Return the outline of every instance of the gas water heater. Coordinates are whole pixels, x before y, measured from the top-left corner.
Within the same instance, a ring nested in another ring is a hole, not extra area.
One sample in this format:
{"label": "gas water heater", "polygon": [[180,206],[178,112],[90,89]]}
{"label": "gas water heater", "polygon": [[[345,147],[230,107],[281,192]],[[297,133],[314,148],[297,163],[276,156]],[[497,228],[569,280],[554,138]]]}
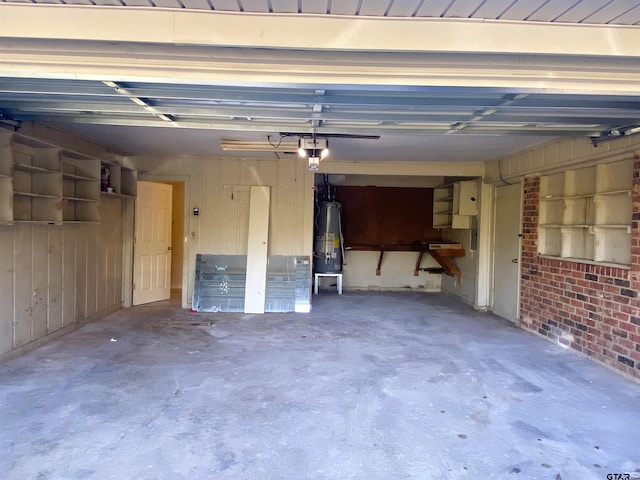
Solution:
{"label": "gas water heater", "polygon": [[342,255],[342,241],[341,218],[342,205],[337,202],[322,202],[318,204],[316,218],[316,226],[314,246],[314,269],[316,273],[341,273],[343,260]]}

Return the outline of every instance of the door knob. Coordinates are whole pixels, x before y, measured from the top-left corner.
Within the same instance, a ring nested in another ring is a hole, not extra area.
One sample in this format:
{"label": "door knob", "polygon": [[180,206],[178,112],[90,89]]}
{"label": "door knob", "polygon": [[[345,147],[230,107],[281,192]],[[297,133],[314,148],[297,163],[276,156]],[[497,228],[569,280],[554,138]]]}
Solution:
{"label": "door knob", "polygon": [[519,263],[518,262],[518,259],[516,258],[515,258],[510,261],[515,264]]}

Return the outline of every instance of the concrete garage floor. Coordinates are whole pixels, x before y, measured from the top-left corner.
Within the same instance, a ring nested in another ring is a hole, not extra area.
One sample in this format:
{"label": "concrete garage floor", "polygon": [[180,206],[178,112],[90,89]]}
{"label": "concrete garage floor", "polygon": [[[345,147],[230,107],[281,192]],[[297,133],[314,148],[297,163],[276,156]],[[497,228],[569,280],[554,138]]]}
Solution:
{"label": "concrete garage floor", "polygon": [[[627,380],[575,354],[538,339],[489,314],[477,312],[441,294],[348,292],[340,297],[328,290],[315,297],[312,314],[194,314],[157,304],[117,312],[0,367],[0,477],[4,479],[416,479],[605,479],[609,473],[628,473],[640,478],[640,385]],[[191,326],[189,321],[212,321],[211,326]]]}

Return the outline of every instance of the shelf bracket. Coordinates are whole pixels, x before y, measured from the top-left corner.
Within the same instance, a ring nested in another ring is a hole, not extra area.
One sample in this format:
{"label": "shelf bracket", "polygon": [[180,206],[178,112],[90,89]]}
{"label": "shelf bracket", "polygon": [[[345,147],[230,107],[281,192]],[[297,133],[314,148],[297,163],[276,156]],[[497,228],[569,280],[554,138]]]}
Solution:
{"label": "shelf bracket", "polygon": [[465,254],[460,255],[458,254],[450,255],[451,251],[441,250],[430,250],[431,256],[435,259],[437,263],[441,265],[447,275],[457,277],[459,284],[462,284],[462,273],[458,267],[447,257],[452,256],[461,256]]}
{"label": "shelf bracket", "polygon": [[425,252],[424,249],[419,252],[419,253],[417,261],[415,265],[414,272],[413,271],[414,276],[419,276],[420,266],[421,263]]}
{"label": "shelf bracket", "polygon": [[381,266],[383,258],[384,252],[383,248],[380,252],[379,258],[376,270],[376,276],[380,276],[381,274]]}

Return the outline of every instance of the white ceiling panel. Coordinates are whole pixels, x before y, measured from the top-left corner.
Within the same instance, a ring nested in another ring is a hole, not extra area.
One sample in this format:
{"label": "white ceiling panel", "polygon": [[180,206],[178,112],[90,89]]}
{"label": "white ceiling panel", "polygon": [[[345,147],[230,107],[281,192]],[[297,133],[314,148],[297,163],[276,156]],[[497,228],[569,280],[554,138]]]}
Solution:
{"label": "white ceiling panel", "polygon": [[181,1],[185,8],[189,9],[200,10],[211,10],[211,7],[207,0],[181,0]]}
{"label": "white ceiling panel", "polygon": [[560,16],[568,12],[579,4],[580,0],[573,1],[561,0],[549,0],[535,12],[527,18],[527,20],[545,22],[551,22],[556,20]]}
{"label": "white ceiling panel", "polygon": [[343,15],[383,17],[418,17],[469,18],[493,20],[497,19],[523,21],[628,25],[640,25],[640,0],[379,0],[0,0],[0,4],[5,3],[67,3],[72,4],[122,6],[154,6],[205,10],[210,9],[235,12],[286,14]]}
{"label": "white ceiling panel", "polygon": [[109,6],[123,6],[123,2],[119,0],[93,0],[96,5]]}
{"label": "white ceiling panel", "polygon": [[629,25],[638,24],[638,20],[640,17],[640,3],[636,0],[616,0],[591,15],[585,19],[585,22],[590,23],[600,23],[607,24],[612,22]]}
{"label": "white ceiling panel", "polygon": [[211,0],[211,4],[214,8],[216,10],[226,11],[239,12],[240,10],[237,0]]}
{"label": "white ceiling panel", "polygon": [[302,12],[312,14],[326,14],[328,9],[328,0],[302,0]]}
{"label": "white ceiling panel", "polygon": [[550,0],[517,0],[512,6],[505,11],[500,19],[521,21],[527,19],[540,8]]}
{"label": "white ceiling panel", "polygon": [[369,16],[383,16],[389,7],[392,0],[363,0],[360,10],[360,15]]}
{"label": "white ceiling panel", "polygon": [[409,17],[414,16],[424,0],[394,0],[388,13],[388,16],[395,17]]}
{"label": "white ceiling panel", "polygon": [[482,3],[472,16],[475,18],[481,18],[485,19],[490,18],[500,19],[501,17],[517,0],[494,0]]}
{"label": "white ceiling panel", "polygon": [[181,5],[180,0],[150,0],[156,5],[154,6],[165,8],[182,8],[182,3]]}
{"label": "white ceiling panel", "polygon": [[444,12],[448,10],[455,0],[434,0],[425,2],[418,12],[416,16],[421,17],[439,17],[443,16]]}
{"label": "white ceiling panel", "polygon": [[244,11],[250,12],[267,13],[269,12],[269,2],[266,0],[240,0],[240,3]]}
{"label": "white ceiling panel", "polygon": [[271,0],[272,5],[273,9],[273,13],[298,13],[298,0]]}
{"label": "white ceiling panel", "polygon": [[151,1],[149,0],[123,0],[126,4],[128,6],[138,6],[147,7],[151,6]]}
{"label": "white ceiling panel", "polygon": [[637,26],[640,25],[640,6],[636,7],[636,8],[629,12],[620,16],[615,19],[611,23],[626,25],[633,25]]}
{"label": "white ceiling panel", "polygon": [[358,7],[360,3],[360,0],[335,0],[331,2],[331,14],[340,15],[356,15],[358,11]]}
{"label": "white ceiling panel", "polygon": [[360,0],[333,0],[331,3],[331,13],[334,15],[356,15],[358,12],[358,7],[360,4]]}
{"label": "white ceiling panel", "polygon": [[473,16],[478,9],[479,9],[483,2],[482,0],[456,0],[449,8],[445,13],[445,17],[464,18],[469,18]]}
{"label": "white ceiling panel", "polygon": [[[599,12],[607,3],[597,0],[582,0],[573,7],[555,19],[554,21],[570,23],[580,23],[595,13]],[[609,5],[612,0],[609,0]]]}

